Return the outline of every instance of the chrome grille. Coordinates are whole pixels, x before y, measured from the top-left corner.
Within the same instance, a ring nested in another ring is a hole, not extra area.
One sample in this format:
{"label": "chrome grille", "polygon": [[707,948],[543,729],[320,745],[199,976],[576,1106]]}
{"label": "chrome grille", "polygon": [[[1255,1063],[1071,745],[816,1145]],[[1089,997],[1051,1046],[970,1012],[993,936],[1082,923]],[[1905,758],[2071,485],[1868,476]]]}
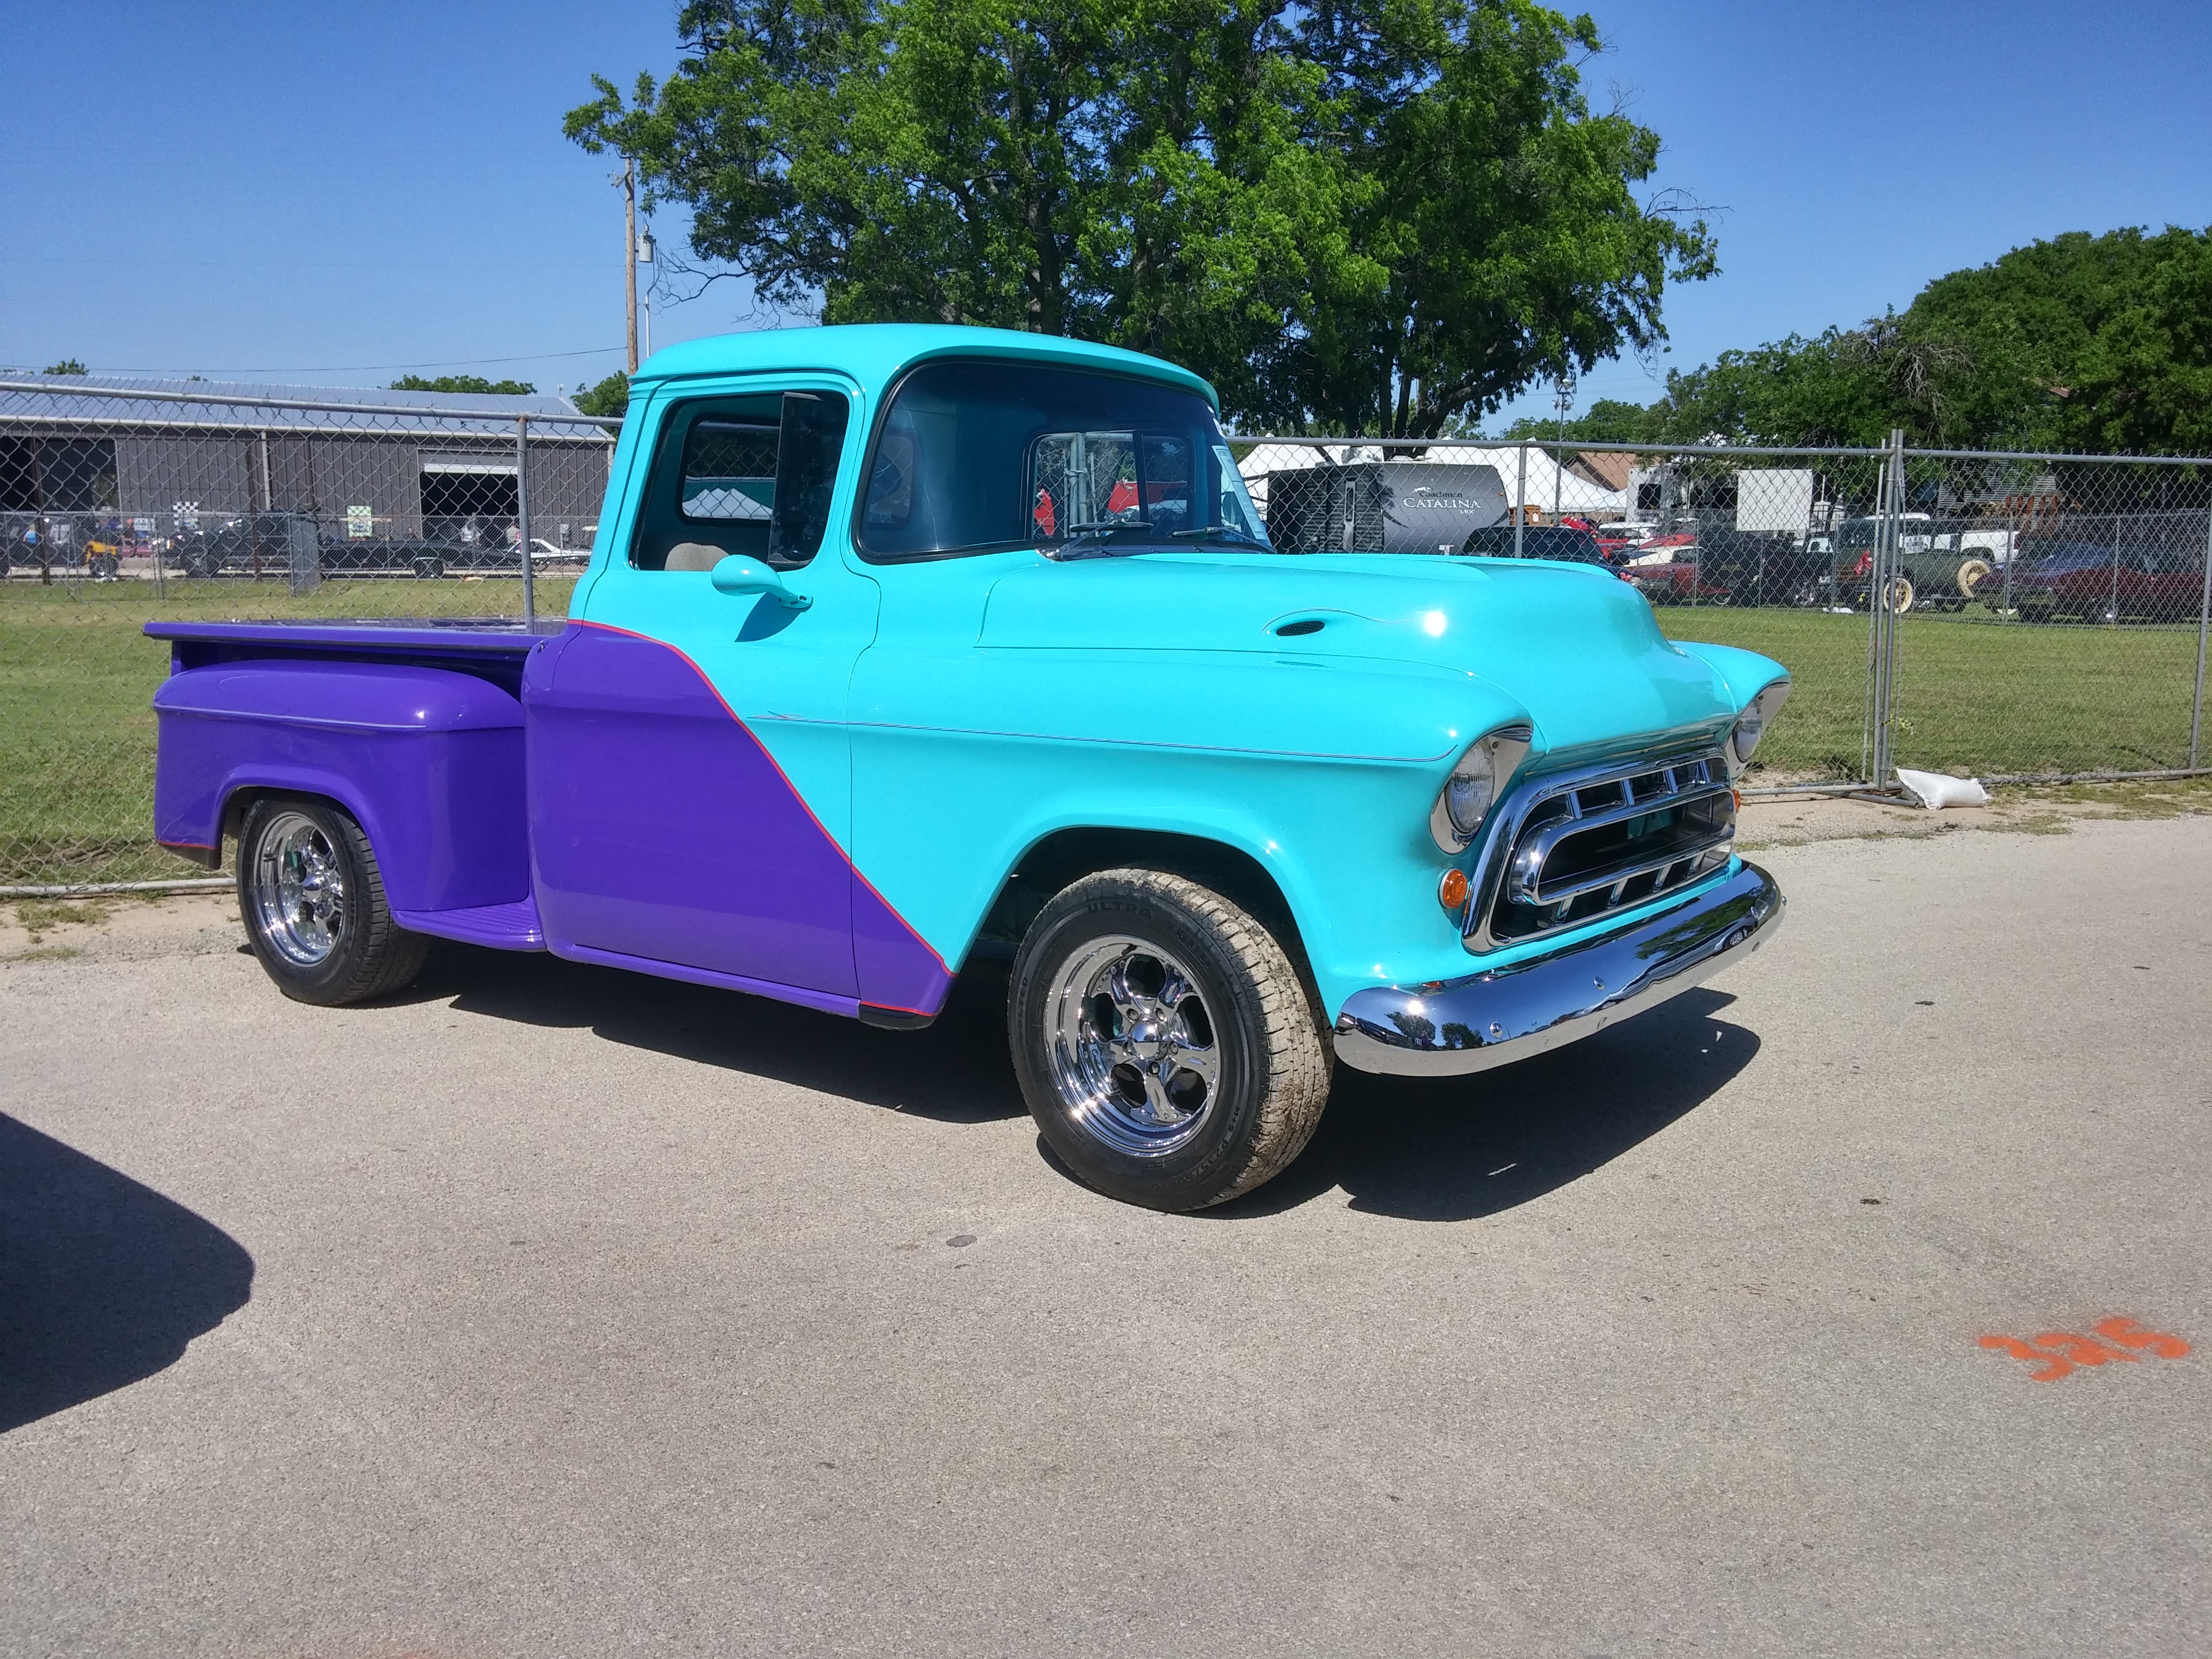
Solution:
{"label": "chrome grille", "polygon": [[1522,807],[1492,898],[1470,908],[1470,942],[1480,948],[1516,942],[1582,924],[1687,885],[1726,864],[1735,828],[1735,805],[1723,756],[1715,751],[1657,761],[1649,759],[1562,779],[1550,787],[1539,786]]}

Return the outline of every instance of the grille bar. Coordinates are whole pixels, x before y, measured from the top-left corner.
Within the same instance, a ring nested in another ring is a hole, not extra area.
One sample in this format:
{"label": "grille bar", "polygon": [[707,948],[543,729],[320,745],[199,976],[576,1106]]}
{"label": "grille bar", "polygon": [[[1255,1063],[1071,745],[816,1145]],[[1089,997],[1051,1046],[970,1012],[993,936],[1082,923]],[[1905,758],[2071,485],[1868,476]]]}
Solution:
{"label": "grille bar", "polygon": [[1510,850],[1492,902],[1469,906],[1468,933],[1474,948],[1515,942],[1582,924],[1686,885],[1725,864],[1735,832],[1735,803],[1723,757],[1715,752],[1626,763],[1596,774],[1570,777],[1531,796],[1512,829]]}

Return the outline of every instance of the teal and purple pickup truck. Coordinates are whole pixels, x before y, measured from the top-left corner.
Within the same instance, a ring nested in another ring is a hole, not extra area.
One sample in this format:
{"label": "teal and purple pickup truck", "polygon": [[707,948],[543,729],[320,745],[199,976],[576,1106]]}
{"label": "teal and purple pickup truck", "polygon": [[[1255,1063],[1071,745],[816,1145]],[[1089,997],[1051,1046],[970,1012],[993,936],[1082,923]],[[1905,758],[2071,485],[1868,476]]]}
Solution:
{"label": "teal and purple pickup truck", "polygon": [[1539,561],[1407,554],[1280,554],[1268,544],[1203,381],[1162,361],[1057,338],[948,327],[869,326],[765,332],[685,343],[657,355],[634,383],[593,555],[563,623],[153,623],[173,665],[159,694],[158,839],[211,870],[233,841],[242,915],[255,953],[287,995],[332,1005],[390,993],[415,975],[429,938],[558,956],[768,996],[896,1029],[927,1025],[973,963],[1009,970],[1009,1037],[1023,1091],[1052,1148],[1100,1190],[1142,1205],[1191,1209],[1244,1193],[1285,1167],[1313,1132],[1336,1066],[1432,1079],[1478,1072],[1588,1035],[1686,988],[1765,941],[1784,908],[1770,877],[1733,855],[1736,780],[1789,687],[1778,664],[1738,649],[1668,642],[1638,592],[1607,570]]}

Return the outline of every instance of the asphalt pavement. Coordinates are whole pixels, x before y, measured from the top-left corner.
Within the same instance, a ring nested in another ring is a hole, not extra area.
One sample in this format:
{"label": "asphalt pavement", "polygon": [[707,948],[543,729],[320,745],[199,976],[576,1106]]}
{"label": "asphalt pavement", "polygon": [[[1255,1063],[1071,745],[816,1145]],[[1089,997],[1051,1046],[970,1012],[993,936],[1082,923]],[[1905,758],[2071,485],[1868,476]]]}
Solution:
{"label": "asphalt pavement", "polygon": [[1777,942],[1718,981],[1601,1036],[1503,1073],[1449,1084],[1340,1077],[1319,1139],[1284,1178],[1219,1212],[1160,1217],[1096,1197],[1048,1163],[1018,1102],[991,998],[977,989],[929,1032],[895,1035],[772,1004],[542,959],[442,948],[415,989],[378,1007],[318,1011],[279,998],[212,902],[137,908],[8,946],[0,993],[0,1653],[105,1656],[1117,1655],[2199,1654],[2212,1649],[2212,817],[1773,848],[1791,910]]}

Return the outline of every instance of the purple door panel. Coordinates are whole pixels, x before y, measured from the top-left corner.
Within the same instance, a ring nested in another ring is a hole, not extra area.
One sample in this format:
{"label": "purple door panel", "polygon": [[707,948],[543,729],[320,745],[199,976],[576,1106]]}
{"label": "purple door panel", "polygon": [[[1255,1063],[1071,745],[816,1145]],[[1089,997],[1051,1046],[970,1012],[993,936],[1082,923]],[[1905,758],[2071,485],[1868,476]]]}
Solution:
{"label": "purple door panel", "polygon": [[528,896],[520,704],[506,690],[465,672],[381,664],[281,662],[224,664],[172,675],[154,697],[161,729],[155,784],[156,838],[166,844],[204,848],[218,846],[227,803],[239,789],[263,787],[335,799],[363,825],[395,910],[430,911],[518,903]]}
{"label": "purple door panel", "polygon": [[933,1014],[951,981],[944,964],[859,875],[767,750],[689,657],[667,644],[603,625],[578,623],[558,646],[533,659],[526,680],[537,898],[551,946],[565,955],[686,966],[750,989],[803,989],[818,1006],[863,1001],[914,1014]]}
{"label": "purple door panel", "polygon": [[854,997],[849,866],[764,750],[689,659],[668,646],[604,627],[580,623],[564,641],[548,686],[527,684],[538,902],[552,941]]}

